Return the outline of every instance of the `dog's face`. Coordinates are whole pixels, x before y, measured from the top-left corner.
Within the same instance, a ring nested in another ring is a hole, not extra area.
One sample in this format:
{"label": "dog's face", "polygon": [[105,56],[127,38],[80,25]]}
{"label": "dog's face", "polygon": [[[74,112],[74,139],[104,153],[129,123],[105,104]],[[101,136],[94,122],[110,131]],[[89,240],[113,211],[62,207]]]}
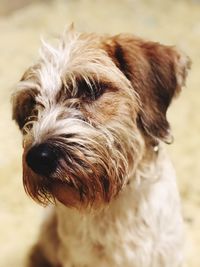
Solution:
{"label": "dog's face", "polygon": [[188,58],[179,53],[173,48],[150,42],[146,42],[132,36],[122,35],[111,37],[99,36],[92,34],[79,34],[71,30],[62,40],[58,48],[54,48],[44,43],[41,52],[41,58],[36,65],[28,69],[23,76],[13,97],[13,116],[22,132],[24,149],[23,158],[23,178],[25,189],[32,198],[44,204],[53,199],[57,199],[67,206],[79,207],[98,206],[113,199],[134,175],[135,171],[149,144],[162,140],[167,141],[169,134],[169,125],[166,119],[166,111],[174,95],[178,93],[184,82],[189,64]]}

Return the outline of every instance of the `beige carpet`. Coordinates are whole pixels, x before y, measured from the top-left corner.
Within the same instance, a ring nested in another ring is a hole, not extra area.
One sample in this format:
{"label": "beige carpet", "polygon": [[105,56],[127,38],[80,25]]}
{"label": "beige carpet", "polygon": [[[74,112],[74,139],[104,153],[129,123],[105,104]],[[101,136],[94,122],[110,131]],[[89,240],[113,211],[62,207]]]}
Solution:
{"label": "beige carpet", "polygon": [[178,181],[182,197],[184,218],[185,216],[187,237],[186,246],[188,267],[200,267],[200,165],[200,82],[200,1],[146,0],[142,1],[130,0],[89,0],[81,1],[77,0],[59,1],[37,1],[33,4],[22,0],[23,6],[16,4],[17,10],[13,12],[13,7],[6,7],[15,1],[0,0],[0,94],[0,267],[23,267],[24,258],[29,247],[34,243],[42,214],[42,209],[31,201],[25,194],[22,187],[21,174],[21,138],[16,126],[11,120],[10,96],[15,84],[19,79],[24,69],[36,59],[41,35],[49,39],[50,36],[63,31],[64,26],[74,21],[79,30],[114,33],[125,32],[131,32],[144,37],[170,44],[177,44],[189,54],[193,61],[193,66],[187,84],[180,98],[174,102],[169,115],[174,132],[175,142],[169,149],[178,173]]}

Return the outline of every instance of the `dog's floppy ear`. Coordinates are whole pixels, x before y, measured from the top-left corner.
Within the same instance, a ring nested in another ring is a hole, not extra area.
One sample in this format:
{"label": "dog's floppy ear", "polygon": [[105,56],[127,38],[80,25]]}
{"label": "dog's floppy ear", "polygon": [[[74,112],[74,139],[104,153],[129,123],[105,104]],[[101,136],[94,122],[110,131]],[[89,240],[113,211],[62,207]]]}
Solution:
{"label": "dog's floppy ear", "polygon": [[38,91],[35,87],[36,82],[34,79],[34,70],[38,66],[33,66],[35,67],[30,67],[24,74],[18,84],[17,89],[13,94],[11,99],[12,105],[12,119],[15,120],[21,130],[25,124],[26,120],[31,114],[34,108],[35,104],[35,96],[37,95]]}
{"label": "dog's floppy ear", "polygon": [[190,61],[188,57],[182,53],[178,51],[175,47],[162,45],[154,42],[148,42],[130,35],[118,35],[109,39],[105,43],[105,49],[117,66],[131,82],[134,89],[137,93],[140,99],[141,107],[138,117],[138,122],[145,132],[147,134],[157,139],[160,139],[166,142],[170,142],[170,127],[166,117],[166,113],[173,97],[177,95],[184,84],[188,69],[190,68]]}
{"label": "dog's floppy ear", "polygon": [[25,123],[27,118],[30,116],[33,109],[35,105],[35,99],[34,101],[35,93],[37,91],[24,89],[17,92],[12,96],[12,119],[16,121],[21,131]]}

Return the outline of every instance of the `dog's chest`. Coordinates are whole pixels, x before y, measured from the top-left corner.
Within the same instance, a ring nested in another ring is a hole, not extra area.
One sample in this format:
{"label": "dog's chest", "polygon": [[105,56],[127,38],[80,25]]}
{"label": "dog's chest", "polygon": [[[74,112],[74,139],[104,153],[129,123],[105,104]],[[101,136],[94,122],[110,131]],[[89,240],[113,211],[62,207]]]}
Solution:
{"label": "dog's chest", "polygon": [[[113,266],[118,267],[134,267],[139,267],[143,266],[143,262],[145,259],[146,266],[151,266],[151,252],[153,248],[153,242],[152,235],[149,234],[149,227],[142,222],[142,217],[136,215],[135,205],[132,203],[136,203],[132,194],[128,194],[128,197],[120,199],[121,207],[117,202],[108,212],[93,216],[81,215],[78,211],[61,206],[57,209],[58,215],[58,232],[60,240],[59,257],[60,261],[64,267],[109,267]],[[149,251],[144,255],[143,251]]]}
{"label": "dog's chest", "polygon": [[[70,210],[63,212],[64,207],[60,207],[58,214],[58,231],[61,244],[59,251],[59,257],[64,266],[62,267],[80,266],[89,267],[94,266],[99,267],[118,266],[122,266],[125,264],[129,267],[129,264],[136,255],[133,253],[135,245],[136,245],[132,238],[134,236],[131,232],[134,227],[133,212],[128,215],[123,221],[112,221],[109,216],[101,217],[79,215],[76,211]],[[128,226],[129,220],[132,225],[124,228],[124,224]]]}
{"label": "dog's chest", "polygon": [[79,216],[72,211],[69,211],[68,216],[62,213],[62,218],[59,222],[58,230],[61,243],[60,250],[60,255],[61,261],[65,263],[64,267],[68,267],[68,261],[76,266],[84,263],[85,264],[89,261],[91,261],[91,257],[94,255],[95,249],[95,245],[93,241],[91,234],[91,230],[86,222],[84,217]]}

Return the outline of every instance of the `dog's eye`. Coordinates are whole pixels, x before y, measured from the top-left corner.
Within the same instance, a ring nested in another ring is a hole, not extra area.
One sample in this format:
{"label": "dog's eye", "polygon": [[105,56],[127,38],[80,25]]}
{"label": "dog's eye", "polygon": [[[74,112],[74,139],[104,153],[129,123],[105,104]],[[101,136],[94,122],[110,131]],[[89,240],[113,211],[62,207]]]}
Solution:
{"label": "dog's eye", "polygon": [[23,133],[23,134],[27,134],[32,128],[34,123],[37,119],[38,115],[38,110],[34,109],[33,108],[33,112],[32,110],[30,117],[29,115],[25,120],[25,122],[22,129]]}
{"label": "dog's eye", "polygon": [[93,101],[98,99],[106,90],[108,86],[106,83],[100,82],[95,82],[92,80],[86,80],[82,79],[77,81],[77,96],[78,98],[82,98],[84,100],[93,100]]}
{"label": "dog's eye", "polygon": [[13,118],[18,124],[20,129],[22,129],[24,126],[28,117],[31,116],[34,109],[36,102],[35,104],[34,90],[25,90],[21,91],[13,96]]}
{"label": "dog's eye", "polygon": [[86,102],[94,101],[100,98],[105,92],[112,91],[116,91],[117,89],[116,84],[115,86],[112,82],[106,81],[97,81],[94,79],[89,79],[85,78],[85,79],[81,77],[82,78],[76,78],[76,80],[72,82],[73,81],[68,81],[64,83],[61,89],[58,93],[55,99],[59,102],[61,100],[78,99],[82,100]]}

